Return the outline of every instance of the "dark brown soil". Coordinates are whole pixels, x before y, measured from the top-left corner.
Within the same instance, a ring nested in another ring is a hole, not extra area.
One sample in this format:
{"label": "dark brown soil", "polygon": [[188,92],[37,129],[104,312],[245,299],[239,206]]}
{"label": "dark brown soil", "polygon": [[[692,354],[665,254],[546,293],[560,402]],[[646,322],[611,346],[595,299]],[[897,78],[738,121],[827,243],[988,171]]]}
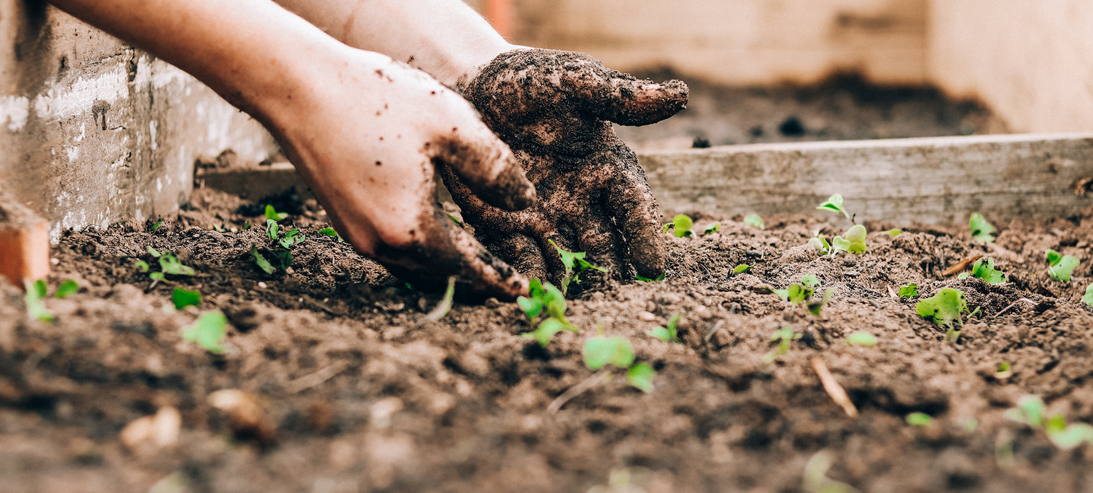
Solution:
{"label": "dark brown soil", "polygon": [[[669,241],[668,277],[664,282],[621,285],[584,293],[568,306],[581,334],[561,333],[546,350],[518,335],[528,328],[515,303],[458,304],[441,322],[420,322],[439,299],[410,290],[336,240],[315,233],[326,224],[313,202],[289,220],[309,233],[289,274],[266,275],[255,266],[249,250],[270,244],[259,229],[244,230],[238,199],[201,190],[190,209],[152,233],[145,227],[65,234],[56,250],[51,287],[72,277],[83,289],[71,298],[47,300],[56,322],[29,321],[19,289],[0,284],[0,492],[250,491],[586,491],[615,479],[615,491],[801,491],[805,463],[819,451],[828,450],[836,463],[827,476],[866,491],[1093,491],[1093,445],[1061,452],[1040,432],[1003,419],[1020,396],[1036,393],[1072,422],[1093,422],[1093,310],[1077,302],[1093,276],[1093,211],[1053,221],[1000,224],[998,242],[983,248],[972,242],[964,225],[948,229],[910,227],[896,238],[874,232],[866,255],[821,257],[804,244],[823,223],[821,218],[769,218],[763,232],[726,217],[719,234]],[[646,395],[614,378],[571,400],[554,416],[545,411],[554,398],[593,375],[581,364],[580,345],[598,329],[630,338],[640,359],[657,367],[656,390]],[[947,343],[938,327],[916,315],[913,301],[896,299],[888,291],[913,281],[927,297],[943,287],[961,288],[983,316],[969,320],[958,343]],[[231,321],[226,355],[213,355],[180,338],[180,329],[195,321],[199,311],[167,309],[173,285],[202,290],[204,310],[223,310]],[[182,412],[178,443],[159,448],[149,440],[126,449],[118,435],[127,424],[171,406]],[[811,273],[836,292],[820,320],[769,293]],[[198,275],[155,286],[132,266],[135,258],[150,260],[146,247],[175,251]],[[990,254],[1012,281],[992,288],[977,280],[940,279],[938,272],[975,252]],[[220,388],[246,391],[261,409],[249,429],[210,406],[208,396]],[[828,397],[809,363],[820,356],[862,413],[852,420]],[[1048,279],[1042,255],[1047,247],[1085,259],[1069,285]],[[772,332],[787,325],[804,335],[776,363],[763,363]],[[679,312],[682,344],[663,344],[644,333]],[[854,331],[868,331],[880,340],[877,347],[850,347],[843,338]],[[936,418],[927,428],[908,425],[904,416],[918,410]],[[994,368],[1003,361],[1013,363],[1012,377],[997,379]],[[728,274],[740,262],[754,265],[752,272],[732,277]],[[906,225],[868,224],[871,231]],[[716,219],[694,214],[700,227]],[[633,489],[620,486],[628,473]]]}
{"label": "dark brown soil", "polygon": [[618,127],[617,132],[629,145],[640,150],[659,150],[735,144],[829,140],[852,140],[1008,133],[1006,123],[977,101],[949,99],[936,88],[915,86],[880,86],[871,84],[854,74],[837,74],[816,85],[784,85],[764,87],[735,87],[718,85],[668,72],[649,72],[640,75],[655,80],[680,78],[687,82],[691,92],[687,109],[664,122],[644,127]]}

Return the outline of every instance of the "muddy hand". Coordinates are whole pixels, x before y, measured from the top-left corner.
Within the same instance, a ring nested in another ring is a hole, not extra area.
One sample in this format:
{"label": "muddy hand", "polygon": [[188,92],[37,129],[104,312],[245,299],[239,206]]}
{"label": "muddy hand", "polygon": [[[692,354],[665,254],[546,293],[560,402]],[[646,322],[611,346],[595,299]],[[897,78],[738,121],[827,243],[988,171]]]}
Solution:
{"label": "muddy hand", "polygon": [[684,82],[674,81],[658,84],[608,69],[586,54],[538,49],[524,49],[503,53],[482,69],[473,79],[458,84],[465,97],[480,111],[486,124],[512,148],[536,189],[539,200],[534,208],[516,212],[504,211],[481,200],[456,173],[442,170],[442,174],[467,222],[474,225],[482,243],[529,277],[542,277],[558,283],[565,269],[549,239],[568,251],[585,251],[593,264],[608,268],[616,279],[633,279],[632,265],[638,275],[655,279],[665,270],[665,246],[659,210],[635,154],[616,135],[610,123],[646,125],[668,118],[686,106],[688,90]]}
{"label": "muddy hand", "polygon": [[288,154],[316,194],[342,236],[364,254],[376,260],[400,278],[423,290],[443,289],[450,275],[458,278],[457,292],[462,296],[495,296],[509,300],[527,292],[527,279],[495,257],[436,207],[434,169],[438,165],[459,176],[477,196],[494,206],[511,212],[534,204],[534,191],[510,149],[485,126],[468,102],[422,72],[380,56],[355,51],[348,54],[349,62],[316,66],[331,70],[329,74],[317,69],[315,88],[293,98],[291,106],[301,110],[275,119],[272,127]]}

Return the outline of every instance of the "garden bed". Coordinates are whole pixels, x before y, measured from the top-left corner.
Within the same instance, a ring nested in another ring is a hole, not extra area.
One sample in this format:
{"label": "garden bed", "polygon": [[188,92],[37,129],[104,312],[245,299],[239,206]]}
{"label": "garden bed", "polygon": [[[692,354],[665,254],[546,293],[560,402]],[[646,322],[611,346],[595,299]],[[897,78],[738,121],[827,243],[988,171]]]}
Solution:
{"label": "garden bed", "polygon": [[[65,234],[56,249],[50,292],[70,278],[81,286],[76,295],[44,301],[55,321],[30,320],[20,289],[0,286],[0,491],[173,491],[590,491],[798,491],[808,487],[805,464],[823,450],[833,463],[826,476],[866,491],[1078,491],[1093,488],[1093,445],[1062,451],[1041,431],[1003,417],[1024,395],[1038,395],[1071,422],[1093,422],[1093,310],[1079,301],[1093,277],[1093,208],[1066,218],[1001,222],[996,243],[975,243],[966,224],[920,226],[867,221],[869,249],[864,255],[821,256],[807,243],[819,229],[829,239],[850,225],[808,214],[766,217],[763,231],[733,218],[694,213],[700,236],[669,239],[669,273],[663,282],[616,285],[586,291],[569,301],[569,318],[582,332],[558,334],[547,348],[519,335],[530,328],[516,303],[457,304],[440,322],[423,321],[441,297],[411,290],[334,238],[317,233],[329,225],[314,202],[283,201],[276,204],[306,236],[288,273],[266,274],[256,265],[251,249],[272,246],[262,227],[262,208],[221,192],[199,190],[188,209],[160,224]],[[595,375],[582,363],[582,346],[598,329],[630,339],[638,359],[656,367],[655,389],[646,395],[618,377],[601,382],[550,414],[546,409],[560,395]],[[946,341],[946,330],[916,314],[916,301],[893,294],[909,282],[926,298],[947,287],[961,289],[977,316],[968,318],[957,342]],[[230,323],[224,355],[212,354],[180,334],[207,310],[222,310]],[[834,296],[818,318],[770,293],[800,281],[812,273]],[[941,275],[946,268],[979,252],[993,258],[1010,282],[998,285]],[[157,266],[147,247],[174,253],[196,273],[155,283],[134,264],[137,258]],[[1051,280],[1043,253],[1050,248],[1083,260],[1070,283]],[[814,367],[822,360],[861,415],[853,419],[825,391]],[[174,311],[171,296],[176,285],[202,291],[202,307]],[[244,391],[244,408],[227,414],[209,402],[223,388]],[[663,343],[645,334],[678,313],[680,344]],[[802,336],[771,363],[772,335],[786,326]],[[845,338],[858,331],[875,335],[877,346],[851,346]],[[133,431],[132,422],[159,412],[160,419],[141,421],[155,432]],[[927,426],[907,424],[912,412],[933,417]],[[701,230],[716,221],[721,231],[702,236]],[[750,272],[730,275],[740,263],[752,265]],[[897,237],[882,231],[905,228]]]}

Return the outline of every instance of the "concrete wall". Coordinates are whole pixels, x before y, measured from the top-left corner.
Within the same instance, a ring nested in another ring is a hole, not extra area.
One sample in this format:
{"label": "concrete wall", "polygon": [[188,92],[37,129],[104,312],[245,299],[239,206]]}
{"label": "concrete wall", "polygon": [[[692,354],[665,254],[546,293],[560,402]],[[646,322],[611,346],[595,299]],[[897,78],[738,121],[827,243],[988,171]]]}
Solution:
{"label": "concrete wall", "polygon": [[837,70],[858,70],[878,82],[921,83],[926,79],[927,0],[693,0],[681,1],[645,0],[517,0],[516,41],[523,44],[589,52],[620,71],[669,66],[685,74],[730,84],[765,84],[782,80],[810,82]]}
{"label": "concrete wall", "polygon": [[138,220],[174,211],[192,189],[192,164],[196,156],[214,156],[229,146],[246,159],[261,160],[270,154],[274,144],[259,126],[184,73],[83,24],[54,9],[18,0],[0,0],[0,186],[51,221],[51,234],[55,236],[65,227],[101,226],[134,218]]}
{"label": "concrete wall", "polygon": [[953,95],[977,97],[988,102],[996,112],[1003,116],[1015,131],[1040,132],[1093,131],[1093,0],[931,0],[928,46],[930,78]]}

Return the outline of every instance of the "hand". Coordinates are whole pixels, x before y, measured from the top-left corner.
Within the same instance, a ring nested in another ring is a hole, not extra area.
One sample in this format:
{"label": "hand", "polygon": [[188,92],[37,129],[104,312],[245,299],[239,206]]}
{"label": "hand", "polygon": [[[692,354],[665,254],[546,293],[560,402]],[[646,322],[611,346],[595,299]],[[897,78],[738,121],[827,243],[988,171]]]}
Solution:
{"label": "hand", "polygon": [[441,172],[466,221],[475,226],[478,237],[492,251],[527,275],[559,282],[565,270],[549,239],[567,251],[585,251],[592,263],[608,269],[616,279],[633,279],[631,264],[640,277],[658,278],[665,270],[665,244],[658,207],[635,155],[616,135],[610,122],[626,125],[646,125],[668,118],[686,106],[688,90],[685,84],[675,80],[660,85],[608,69],[587,54],[523,48],[500,55],[482,69],[475,78],[458,85],[466,98],[481,112],[485,123],[513,149],[540,197],[535,207],[518,212],[504,211],[482,200],[456,170]]}
{"label": "hand", "polygon": [[509,212],[527,207],[535,201],[534,191],[509,149],[482,122],[468,102],[427,75],[384,56],[349,49],[334,61],[314,61],[307,80],[277,104],[263,103],[266,122],[327,211],[339,233],[359,251],[381,263],[395,275],[419,288],[432,289],[446,287],[448,276],[457,276],[460,295],[495,296],[510,299],[527,292],[527,280],[489,252],[436,208],[434,166],[439,164],[459,178],[485,202]]}

